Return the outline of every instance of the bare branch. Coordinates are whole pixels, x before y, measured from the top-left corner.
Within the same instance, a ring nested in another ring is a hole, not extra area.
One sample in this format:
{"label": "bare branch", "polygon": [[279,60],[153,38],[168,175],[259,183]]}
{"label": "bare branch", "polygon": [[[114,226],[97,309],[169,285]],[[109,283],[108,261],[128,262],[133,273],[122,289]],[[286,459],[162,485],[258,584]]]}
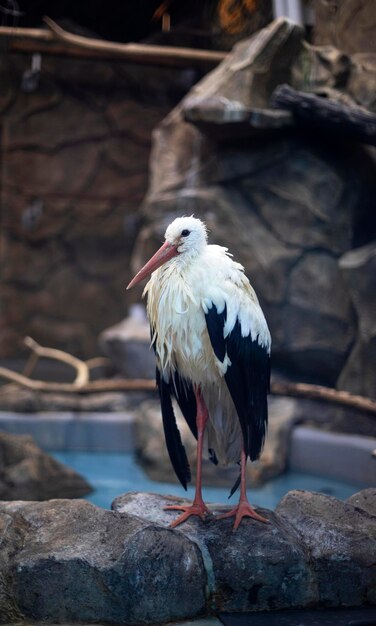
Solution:
{"label": "bare branch", "polygon": [[[26,337],[24,342],[33,352],[36,358],[43,357],[57,360],[66,363],[74,368],[77,372],[76,378],[72,383],[50,382],[32,379],[25,373],[29,371],[35,362],[28,362],[24,375],[4,367],[0,367],[0,377],[27,388],[35,391],[60,393],[77,393],[84,394],[104,392],[135,391],[154,391],[156,387],[155,381],[150,379],[105,379],[90,381],[90,369],[109,364],[109,359],[100,357],[85,362],[67,353],[57,349],[43,347],[30,337]],[[276,395],[298,397],[322,401],[368,413],[376,416],[376,400],[327,387],[303,383],[281,382],[272,382],[271,387],[271,394]]]}
{"label": "bare branch", "polygon": [[[49,358],[63,362],[73,367],[77,372],[76,377],[72,384],[75,387],[80,387],[86,384],[89,380],[89,368],[85,362],[67,353],[57,349],[40,346],[37,342],[30,337],[26,337],[23,342],[39,357]],[[39,381],[30,381],[34,383]],[[4,368],[0,368],[0,370]]]}
{"label": "bare branch", "polygon": [[23,375],[26,377],[31,377],[32,374],[39,359],[39,357],[35,352],[31,352],[23,370]]}
{"label": "bare branch", "polygon": [[108,367],[112,365],[112,360],[107,357],[93,357],[85,362],[89,370],[95,369],[101,367]]}
{"label": "bare branch", "polygon": [[24,375],[4,367],[0,367],[0,377],[4,378],[4,379],[12,381],[24,387],[35,390],[42,390],[44,386],[49,384],[41,381],[31,379]]}
{"label": "bare branch", "polygon": [[[89,381],[79,386],[73,383],[63,383],[34,380],[3,367],[0,367],[0,377],[10,380],[22,386],[35,391],[48,392],[75,393],[84,394],[107,392],[126,392],[130,391],[147,392],[156,390],[155,381],[150,379],[104,379],[93,381]],[[350,394],[350,393],[320,386],[302,383],[278,383],[272,383],[271,390],[272,395],[288,396],[311,399],[326,402],[373,415],[376,415],[376,401],[362,396]]]}
{"label": "bare branch", "polygon": [[45,16],[44,20],[50,30],[9,27],[0,27],[0,36],[9,37],[9,49],[16,51],[30,52],[35,51],[50,54],[64,55],[88,58],[119,59],[135,63],[177,66],[197,65],[201,66],[212,67],[219,63],[226,57],[227,53],[222,51],[202,50],[189,48],[132,43],[124,44],[86,37],[67,32],[49,18]]}
{"label": "bare branch", "polygon": [[22,386],[35,391],[49,392],[74,393],[83,393],[81,394],[114,391],[152,391],[156,389],[156,384],[154,380],[148,379],[130,379],[112,380],[108,379],[93,381],[89,381],[80,385],[73,383],[48,382],[44,381],[31,379],[19,373],[4,367],[0,367],[0,377],[15,382]]}
{"label": "bare branch", "polygon": [[12,27],[6,26],[0,26],[0,36],[13,38],[17,40],[18,39],[29,39],[37,41],[52,42],[54,38],[53,34],[49,31],[45,29],[33,28]]}
{"label": "bare branch", "polygon": [[276,395],[298,397],[324,401],[329,403],[343,406],[376,415],[376,401],[366,397],[349,393],[345,391],[341,391],[331,388],[305,383],[297,383],[275,382],[271,384],[271,394]]}

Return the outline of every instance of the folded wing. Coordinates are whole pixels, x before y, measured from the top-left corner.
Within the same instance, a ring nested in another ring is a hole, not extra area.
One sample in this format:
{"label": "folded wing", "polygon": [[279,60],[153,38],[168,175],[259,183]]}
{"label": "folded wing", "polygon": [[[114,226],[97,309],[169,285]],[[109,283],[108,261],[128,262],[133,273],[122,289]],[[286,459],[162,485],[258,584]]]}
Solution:
{"label": "folded wing", "polygon": [[205,316],[210,341],[217,359],[223,364],[227,356],[227,366],[224,377],[239,418],[243,437],[244,450],[251,460],[256,460],[261,453],[266,433],[268,416],[267,403],[267,396],[270,386],[270,357],[267,347],[261,344],[259,335],[252,338],[252,333],[243,336],[241,325],[238,316],[228,336],[224,337],[224,329],[227,317],[226,306],[220,314],[216,306],[213,302]]}

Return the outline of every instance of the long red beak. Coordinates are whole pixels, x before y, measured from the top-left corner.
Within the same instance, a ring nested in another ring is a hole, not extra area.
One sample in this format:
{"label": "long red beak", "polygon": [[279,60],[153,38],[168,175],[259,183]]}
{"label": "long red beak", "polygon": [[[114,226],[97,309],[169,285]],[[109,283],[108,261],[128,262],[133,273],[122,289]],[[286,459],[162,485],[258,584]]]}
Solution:
{"label": "long red beak", "polygon": [[140,282],[147,277],[154,271],[166,262],[178,254],[177,246],[173,245],[166,241],[146,264],[142,268],[135,276],[128,285],[126,289],[128,290]]}

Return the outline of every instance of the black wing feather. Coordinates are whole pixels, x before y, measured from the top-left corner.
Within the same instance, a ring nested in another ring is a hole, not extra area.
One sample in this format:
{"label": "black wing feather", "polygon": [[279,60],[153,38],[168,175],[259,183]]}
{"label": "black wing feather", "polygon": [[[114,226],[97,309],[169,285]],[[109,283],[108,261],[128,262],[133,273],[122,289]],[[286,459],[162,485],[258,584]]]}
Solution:
{"label": "black wing feather", "polygon": [[[171,391],[178,403],[180,409],[193,435],[197,440],[196,408],[196,400],[192,383],[179,375],[178,371],[175,371],[168,384],[171,389]],[[156,354],[156,348],[157,336],[153,327],[150,327],[150,331],[154,353]],[[157,383],[159,387],[158,376],[160,376],[160,372],[157,372]]]}
{"label": "black wing feather", "polygon": [[173,468],[184,489],[187,489],[187,484],[191,479],[191,475],[189,463],[176,421],[171,399],[171,385],[165,382],[157,367],[156,375],[156,379],[160,397],[163,426],[167,448]]}
{"label": "black wing feather", "polygon": [[267,395],[269,388],[270,364],[270,358],[266,349],[258,343],[258,339],[252,340],[251,336],[242,337],[240,324],[237,319],[235,326],[227,339],[227,351],[231,364],[226,371],[225,379],[236,408],[242,428],[245,451],[252,461],[258,458],[262,449],[266,433],[268,417],[267,402]]}
{"label": "black wing feather", "polygon": [[179,375],[178,371],[174,371],[173,378],[171,386],[172,392],[187,423],[193,435],[197,440],[197,426],[196,419],[197,407],[196,400],[192,383]]}
{"label": "black wing feather", "polygon": [[227,309],[226,304],[222,313],[218,313],[217,307],[214,304],[208,311],[205,316],[208,331],[211,343],[215,354],[218,359],[223,363],[226,353],[226,344],[224,338],[223,331],[227,316]]}
{"label": "black wing feather", "polygon": [[231,362],[226,371],[225,380],[236,409],[242,430],[244,447],[247,456],[254,460],[258,458],[261,452],[265,437],[268,417],[267,410],[267,395],[270,383],[270,357],[265,347],[261,346],[257,339],[252,340],[251,336],[242,337],[240,321],[237,319],[233,329],[225,339],[223,331],[226,318],[226,308],[223,313],[219,314],[214,303],[206,315],[206,321],[209,335],[215,355],[223,362],[226,352]]}
{"label": "black wing feather", "polygon": [[[193,435],[197,438],[196,409],[196,401],[193,386],[190,382],[180,376],[176,370],[169,382],[165,382],[157,366],[156,373],[156,380],[159,392],[161,407],[163,425],[167,449],[174,469],[176,474],[184,488],[187,489],[187,482],[190,482],[191,476],[189,464],[186,453],[177,424],[172,404],[171,397],[173,395],[177,401],[180,409]],[[153,350],[156,354],[156,348],[157,336],[153,327],[150,330]]]}

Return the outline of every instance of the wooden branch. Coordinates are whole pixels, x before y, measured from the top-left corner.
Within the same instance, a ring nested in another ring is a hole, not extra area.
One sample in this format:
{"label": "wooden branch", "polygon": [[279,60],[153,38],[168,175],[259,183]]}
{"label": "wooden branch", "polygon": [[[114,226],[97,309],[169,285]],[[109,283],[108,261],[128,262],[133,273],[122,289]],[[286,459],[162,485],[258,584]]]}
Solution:
{"label": "wooden branch", "polygon": [[0,26],[0,37],[7,37],[9,41],[9,47],[10,51],[29,52],[38,52],[50,54],[87,58],[118,59],[135,63],[174,66],[181,66],[194,65],[212,67],[218,64],[226,57],[227,53],[222,51],[204,50],[189,48],[131,43],[124,44],[86,37],[67,32],[49,18],[45,16],[44,20],[50,30],[8,27]]}
{"label": "wooden branch", "polygon": [[69,393],[79,393],[81,394],[116,391],[152,391],[156,389],[156,384],[154,380],[148,379],[122,379],[120,380],[114,379],[91,381],[78,385],[74,383],[69,383],[49,382],[31,379],[23,375],[3,367],[0,367],[0,377],[18,384],[24,387],[38,392]]}
{"label": "wooden branch", "polygon": [[376,401],[364,396],[357,395],[327,387],[305,383],[272,382],[271,387],[271,395],[288,396],[317,400],[322,401],[341,406],[376,415]]}
{"label": "wooden branch", "polygon": [[112,360],[107,357],[93,357],[85,362],[89,370],[95,369],[101,367],[110,367],[112,364]]}
{"label": "wooden branch", "polygon": [[[75,393],[84,394],[104,392],[143,391],[156,391],[155,381],[150,379],[104,379],[93,381],[89,380],[91,368],[108,363],[108,359],[100,357],[85,362],[67,353],[57,349],[43,347],[30,337],[26,337],[24,343],[39,357],[44,357],[67,363],[77,371],[76,379],[71,383],[49,382],[34,379],[4,367],[0,367],[0,377],[34,391],[59,393]],[[288,396],[319,400],[376,415],[376,400],[327,387],[303,383],[279,382],[272,382],[271,387],[271,395]]]}
{"label": "wooden branch", "polygon": [[[67,353],[57,349],[43,347],[30,337],[26,337],[23,342],[39,357],[49,358],[63,362],[73,367],[77,372],[76,377],[72,384],[73,388],[80,387],[86,384],[89,380],[89,368],[85,362]],[[42,383],[44,381],[35,381],[24,376],[23,378],[33,383],[38,382]],[[7,368],[0,368],[0,371],[5,369]]]}
{"label": "wooden branch", "polygon": [[30,378],[32,374],[39,359],[39,355],[32,351],[30,354],[26,364],[22,373],[26,377]]}
{"label": "wooden branch", "polygon": [[298,91],[285,84],[277,87],[273,92],[272,101],[273,106],[291,111],[296,119],[308,129],[313,131],[317,129],[334,133],[342,138],[348,138],[372,145],[376,145],[376,115],[360,106],[353,106],[314,94]]}
{"label": "wooden branch", "polygon": [[48,43],[54,40],[53,34],[49,31],[45,29],[33,28],[26,28],[16,27],[0,26],[0,36],[17,40],[27,39],[32,40],[39,42],[46,42]]}
{"label": "wooden branch", "polygon": [[[110,379],[89,381],[79,386],[73,383],[67,383],[47,382],[28,378],[23,375],[0,366],[0,377],[10,380],[24,387],[38,392],[71,393],[85,394],[105,392],[125,392],[132,391],[145,392],[156,391],[155,381],[150,379]],[[274,382],[271,387],[271,395],[288,396],[317,400],[326,402],[362,412],[376,415],[376,401],[365,397],[351,394],[347,392],[310,384],[300,383],[286,383]]]}

